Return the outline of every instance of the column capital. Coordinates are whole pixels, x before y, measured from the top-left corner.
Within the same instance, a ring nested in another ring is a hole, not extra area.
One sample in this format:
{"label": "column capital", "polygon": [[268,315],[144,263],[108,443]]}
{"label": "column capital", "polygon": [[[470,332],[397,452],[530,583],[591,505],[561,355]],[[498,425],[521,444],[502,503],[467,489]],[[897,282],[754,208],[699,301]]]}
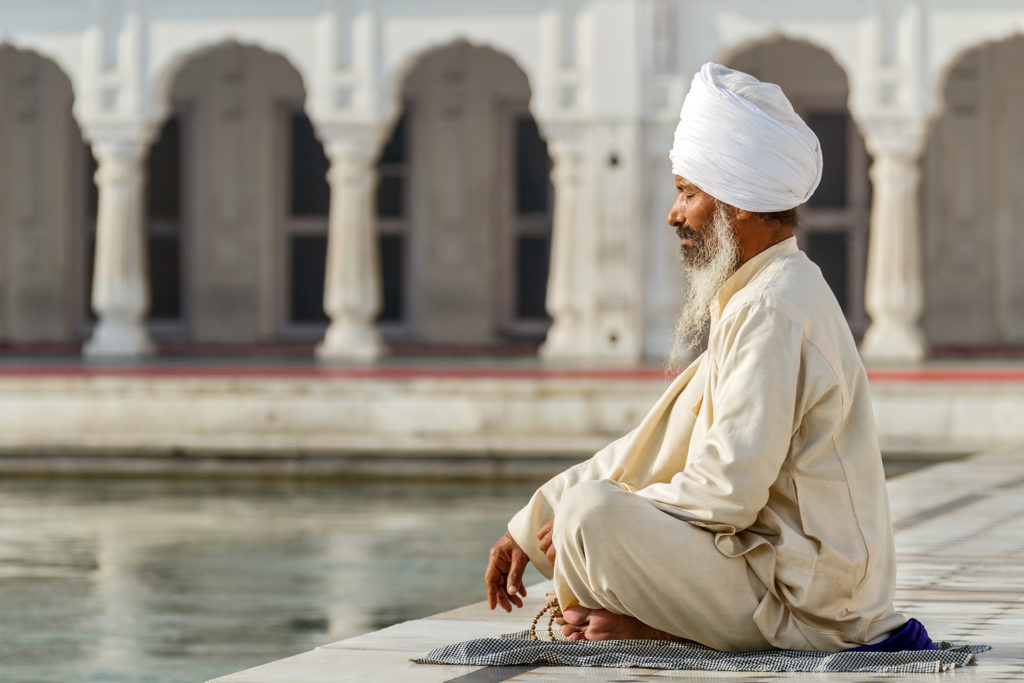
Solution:
{"label": "column capital", "polygon": [[868,151],[876,161],[881,157],[897,158],[916,165],[924,150],[927,136],[927,119],[923,116],[904,112],[871,114],[858,119]]}
{"label": "column capital", "polygon": [[152,120],[105,120],[94,122],[83,122],[82,127],[83,138],[89,143],[99,163],[108,158],[114,163],[140,163],[145,160],[151,144],[160,130],[160,123]]}
{"label": "column capital", "polygon": [[550,156],[555,162],[557,158],[570,158],[575,161],[581,161],[584,152],[585,124],[579,121],[557,120],[544,122],[535,119],[539,128],[547,143]]}
{"label": "column capital", "polygon": [[333,162],[339,159],[347,161],[358,161],[367,164],[373,164],[379,154],[390,128],[387,122],[381,121],[314,121],[313,122],[316,137],[320,140],[329,159]]}
{"label": "column capital", "polygon": [[548,147],[552,163],[550,175],[552,182],[556,187],[571,184],[575,185],[579,182],[583,159],[583,147],[573,141],[559,140],[550,141]]}

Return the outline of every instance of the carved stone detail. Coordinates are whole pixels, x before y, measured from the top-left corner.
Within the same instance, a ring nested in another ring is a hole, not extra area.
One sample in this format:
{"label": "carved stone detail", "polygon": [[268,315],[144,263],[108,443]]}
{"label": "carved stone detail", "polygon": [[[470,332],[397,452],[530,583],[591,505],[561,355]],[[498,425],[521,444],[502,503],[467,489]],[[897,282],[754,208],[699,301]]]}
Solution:
{"label": "carved stone detail", "polygon": [[551,177],[554,188],[554,210],[550,268],[546,301],[546,307],[553,321],[539,355],[549,360],[578,358],[587,352],[590,341],[587,334],[585,289],[583,263],[579,254],[586,241],[578,214],[579,208],[583,151],[581,143],[572,131],[549,127],[548,148],[553,163]]}
{"label": "carved stone detail", "polygon": [[96,235],[96,252],[91,302],[98,319],[92,336],[83,349],[86,356],[143,356],[153,353],[154,347],[145,326],[145,316],[149,306],[149,294],[144,226],[145,157],[154,129],[146,124],[120,124],[86,131],[99,166],[95,177],[99,195]]}
{"label": "carved stone detail", "polygon": [[323,126],[318,129],[331,165],[328,175],[331,192],[324,298],[324,308],[331,321],[323,340],[316,348],[317,357],[324,360],[374,360],[384,353],[384,345],[375,321],[381,310],[382,294],[376,224],[375,190],[377,181],[376,158],[381,131],[378,125],[366,126]]}
{"label": "carved stone detail", "polygon": [[918,190],[920,182],[919,160],[924,147],[924,119],[892,116],[865,121],[865,142],[874,160],[870,172],[873,188],[865,299],[865,305],[872,322],[863,339],[860,352],[868,361],[919,361],[925,357],[927,345],[918,323],[924,306]]}

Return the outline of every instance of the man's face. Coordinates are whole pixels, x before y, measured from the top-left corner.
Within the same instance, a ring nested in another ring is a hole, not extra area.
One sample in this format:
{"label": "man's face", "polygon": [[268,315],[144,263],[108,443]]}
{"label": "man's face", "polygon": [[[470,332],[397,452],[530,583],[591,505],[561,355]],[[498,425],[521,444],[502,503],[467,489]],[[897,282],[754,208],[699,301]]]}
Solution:
{"label": "man's face", "polygon": [[667,219],[681,240],[682,258],[686,267],[684,273],[687,286],[686,301],[677,321],[676,339],[670,363],[676,365],[684,346],[697,349],[710,323],[710,305],[717,293],[739,265],[741,252],[729,208],[684,179],[676,175],[677,196]]}
{"label": "man's face", "polygon": [[677,195],[668,215],[667,220],[669,226],[675,228],[676,235],[681,239],[681,253],[686,266],[700,268],[709,264],[715,252],[715,240],[712,227],[715,211],[717,207],[715,199],[679,175],[674,176],[677,191]]}

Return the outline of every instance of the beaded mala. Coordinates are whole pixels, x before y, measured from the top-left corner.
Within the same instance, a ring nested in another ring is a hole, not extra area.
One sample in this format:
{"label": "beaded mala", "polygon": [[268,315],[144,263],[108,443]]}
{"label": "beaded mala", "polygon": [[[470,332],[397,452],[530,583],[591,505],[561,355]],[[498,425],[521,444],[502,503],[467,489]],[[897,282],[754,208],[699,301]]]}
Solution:
{"label": "beaded mala", "polygon": [[565,640],[564,638],[556,637],[553,628],[553,622],[559,612],[559,607],[557,597],[550,599],[538,612],[532,621],[529,630],[529,634],[532,640],[541,640],[537,633],[536,626],[542,615],[546,612],[550,612],[547,623],[547,631],[548,639],[552,641],[561,640]]}

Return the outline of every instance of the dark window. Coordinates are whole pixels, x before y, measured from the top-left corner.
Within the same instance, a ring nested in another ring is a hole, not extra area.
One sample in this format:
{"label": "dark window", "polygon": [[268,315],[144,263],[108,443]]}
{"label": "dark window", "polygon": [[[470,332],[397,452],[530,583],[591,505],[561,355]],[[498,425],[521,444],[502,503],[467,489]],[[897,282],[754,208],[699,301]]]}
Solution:
{"label": "dark window", "polygon": [[291,119],[292,146],[291,193],[291,216],[326,216],[329,210],[330,198],[330,190],[326,175],[330,167],[322,146],[315,136],[311,121],[305,114],[297,113]]}
{"label": "dark window", "polygon": [[549,175],[551,168],[546,146],[532,117],[528,116],[519,116],[515,122],[515,148],[516,152],[515,169],[515,181],[516,213],[521,214],[545,213],[548,209],[551,191]]}
{"label": "dark window", "polygon": [[296,236],[291,238],[291,303],[290,318],[292,322],[303,323],[316,323],[327,322],[328,318],[323,309],[324,287],[327,240],[326,236],[317,235],[313,236]]}
{"label": "dark window", "polygon": [[550,239],[543,237],[520,237],[517,242],[516,259],[516,316],[522,319],[544,319],[548,317],[545,308],[547,281],[549,269]]}
{"label": "dark window", "polygon": [[147,164],[147,215],[151,217],[168,218],[180,218],[181,194],[180,131],[178,116],[172,116],[165,122],[160,136],[150,149]]}
{"label": "dark window", "polygon": [[85,209],[88,217],[85,224],[89,230],[94,230],[98,211],[98,188],[95,182],[95,175],[98,169],[98,165],[96,160],[92,153],[91,148],[87,143],[83,143],[85,172],[84,176],[85,186]]}
{"label": "dark window", "polygon": [[380,175],[377,191],[377,207],[379,216],[389,218],[400,218],[404,215],[405,201],[405,178],[406,170],[402,167],[406,160],[406,117],[404,113],[395,125],[390,138],[382,151],[378,165],[378,170]]}
{"label": "dark window", "polygon": [[383,300],[379,321],[389,323],[401,323],[404,316],[405,296],[405,238],[403,232],[392,232],[397,227],[409,227],[395,225],[395,221],[401,221],[405,216],[408,169],[407,116],[404,112],[395,125],[390,138],[383,149],[378,163],[379,181],[377,192],[377,212],[382,219],[390,219],[389,230],[379,235],[380,269],[383,293]]}
{"label": "dark window", "polygon": [[96,322],[96,316],[92,308],[91,300],[95,255],[95,230],[98,207],[98,189],[95,183],[95,174],[98,167],[89,145],[84,140],[82,144],[83,160],[84,201],[86,216],[82,223],[85,229],[84,242],[84,256],[82,289],[84,303],[85,321]]}
{"label": "dark window", "polygon": [[85,241],[85,256],[86,260],[84,265],[85,281],[83,289],[86,318],[88,321],[95,322],[97,318],[92,306],[91,300],[93,279],[95,264],[95,252],[96,240],[94,234],[89,234]]}
{"label": "dark window", "polygon": [[181,256],[180,241],[177,235],[150,235],[148,239],[148,251],[150,298],[150,308],[149,315],[150,319],[173,320],[181,319]]}
{"label": "dark window", "polygon": [[830,232],[823,232],[809,233],[807,241],[807,254],[818,265],[845,313],[846,312],[848,291],[847,286],[849,239],[846,231],[834,233]]}
{"label": "dark window", "polygon": [[378,215],[382,217],[395,218],[404,215],[404,178],[397,175],[382,175],[379,182],[377,194]]}
{"label": "dark window", "polygon": [[849,118],[845,111],[830,113],[810,113],[806,121],[818,137],[822,152],[824,163],[821,181],[817,189],[808,202],[811,207],[831,208],[846,206],[847,178],[847,129]]}
{"label": "dark window", "polygon": [[379,242],[383,291],[383,304],[379,320],[383,322],[399,322],[403,319],[404,305],[404,249],[405,243],[404,236],[396,234],[380,235]]}
{"label": "dark window", "polygon": [[173,114],[164,124],[159,137],[150,148],[147,160],[146,204],[147,226],[147,251],[150,304],[148,316],[151,320],[179,320],[182,316],[182,259],[180,233],[180,224],[182,199],[180,118]]}
{"label": "dark window", "polygon": [[391,137],[385,146],[380,157],[379,164],[400,164],[406,162],[406,117],[404,112],[395,125]]}

